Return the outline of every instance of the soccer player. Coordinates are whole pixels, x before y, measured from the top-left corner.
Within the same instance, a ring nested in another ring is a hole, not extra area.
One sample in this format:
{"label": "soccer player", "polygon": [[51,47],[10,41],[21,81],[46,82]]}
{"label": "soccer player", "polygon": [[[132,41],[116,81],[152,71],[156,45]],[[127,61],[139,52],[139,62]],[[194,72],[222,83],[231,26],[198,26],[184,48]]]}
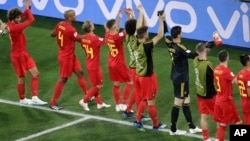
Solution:
{"label": "soccer player", "polygon": [[[124,53],[124,49],[123,42],[126,36],[126,34],[125,30],[119,32],[122,15],[121,11],[119,11],[118,16],[118,20],[116,23],[115,19],[111,19],[106,22],[105,27],[106,32],[105,34],[105,38],[109,48],[108,65],[109,73],[109,77],[110,79],[113,83],[113,94],[116,106],[116,108],[115,108],[117,112],[121,111],[125,111],[127,106],[126,107],[126,102],[133,87],[133,83],[132,78],[128,69],[126,65]],[[126,83],[123,93],[122,101],[120,101],[120,89],[121,83]]]}
{"label": "soccer player", "polygon": [[[126,46],[129,52],[129,62],[128,67],[129,65],[129,70],[132,76],[133,82],[134,84],[135,76],[135,68],[136,66],[134,52],[134,46],[136,42],[136,38],[135,33],[136,29],[137,21],[135,18],[134,12],[133,10],[129,8],[125,8],[125,12],[127,16],[127,20],[128,19],[125,23],[126,38],[125,39]],[[137,97],[136,99],[137,93],[136,95],[136,90],[134,90],[131,95],[128,102],[126,110],[123,112],[123,116],[126,117],[134,117],[134,116],[133,112],[132,107],[136,102]]]}
{"label": "soccer player", "polygon": [[[153,58],[152,56],[153,48],[160,40],[163,36],[163,22],[165,19],[165,14],[159,16],[160,23],[158,31],[158,34],[150,40],[148,42],[148,27],[146,26],[142,26],[137,29],[137,42],[136,44],[134,53],[136,61],[136,73],[137,77],[135,83],[136,90],[141,97],[142,98],[137,109],[136,114],[136,121],[132,125],[142,131],[144,131],[145,130],[141,122],[142,116],[144,112],[146,107],[148,108],[148,112],[152,120],[153,128],[155,130],[162,129],[166,127],[166,125],[164,124],[159,123],[156,105],[155,104],[158,87],[156,76],[153,69]],[[138,9],[140,13],[140,14],[144,14],[144,12],[143,7],[142,7]]]}
{"label": "soccer player", "polygon": [[216,133],[216,139],[219,141],[224,141],[226,129],[228,125],[233,123],[237,124],[241,124],[243,120],[241,120],[235,104],[233,100],[233,88],[232,84],[236,82],[236,78],[230,68],[228,68],[229,54],[226,50],[222,50],[218,53],[218,57],[220,64],[215,68],[214,73],[214,81],[217,93],[216,96],[215,104],[214,109],[214,119],[218,124],[217,130]]}
{"label": "soccer player", "polygon": [[195,76],[195,83],[196,87],[197,97],[198,108],[201,115],[200,123],[201,125],[202,133],[204,141],[210,141],[209,137],[208,126],[208,119],[209,115],[213,116],[215,99],[216,92],[213,81],[213,76],[214,68],[211,62],[207,60],[207,56],[210,50],[209,46],[205,43],[198,43],[196,46],[196,51],[198,55],[193,61]]}
{"label": "soccer player", "polygon": [[[168,43],[167,44],[169,53],[172,61],[171,78],[173,84],[174,92],[174,104],[172,108],[171,115],[171,120],[170,135],[181,135],[186,133],[186,131],[177,130],[176,126],[179,115],[179,111],[181,107],[183,108],[183,112],[187,122],[189,126],[189,132],[192,133],[201,132],[201,129],[195,126],[192,120],[192,117],[189,105],[190,101],[189,90],[189,69],[188,58],[192,59],[196,57],[197,53],[193,52],[187,48],[181,43],[182,35],[181,26],[175,26],[171,28],[171,35],[172,39],[173,40]],[[166,38],[166,42],[167,40],[169,38]]]}
{"label": "soccer player", "polygon": [[243,117],[244,124],[250,124],[250,107],[249,109],[250,103],[250,55],[248,54],[242,54],[240,57],[240,61],[243,66],[243,68],[238,72],[237,77],[237,82],[239,91],[241,98],[241,106],[243,114],[244,119]]}
{"label": "soccer player", "polygon": [[50,108],[56,110],[60,110],[64,108],[57,105],[57,101],[61,94],[64,86],[68,79],[69,78],[70,78],[72,73],[74,72],[77,76],[78,83],[81,88],[83,93],[86,94],[87,92],[87,86],[83,73],[79,60],[76,57],[75,52],[74,54],[75,48],[75,43],[76,41],[80,41],[80,37],[77,32],[75,28],[72,26],[72,22],[75,21],[75,11],[71,9],[65,11],[64,14],[65,21],[60,21],[55,27],[52,33],[51,32],[51,37],[56,37],[57,42],[59,49],[58,57],[58,61],[60,66],[60,77],[56,84],[54,91],[53,96],[50,102]]}
{"label": "soccer player", "polygon": [[[9,34],[11,45],[11,52],[10,54],[11,62],[14,68],[16,75],[18,79],[17,85],[17,89],[21,105],[22,104],[44,105],[48,103],[43,101],[38,98],[39,76],[39,72],[35,62],[32,57],[31,57],[27,51],[26,46],[26,38],[24,33],[24,29],[31,25],[34,21],[35,20],[31,12],[30,7],[31,9],[31,4],[30,0],[26,0],[24,3],[25,8],[26,8],[24,12],[23,12],[18,8],[14,8],[9,10],[7,14],[8,21],[7,26]],[[25,78],[27,74],[27,70],[28,71],[32,74],[31,81],[31,90],[32,98],[31,100],[25,97]],[[28,19],[23,22],[21,21],[26,18]]]}
{"label": "soccer player", "polygon": [[100,47],[104,45],[106,41],[102,38],[94,34],[94,29],[95,29],[94,25],[90,20],[86,20],[82,26],[82,28],[85,32],[85,33],[81,38],[81,45],[85,52],[86,58],[86,66],[88,74],[89,81],[90,81],[92,86],[88,91],[83,100],[80,100],[79,104],[83,107],[84,110],[89,111],[88,103],[90,99],[94,96],[97,104],[97,109],[106,108],[110,107],[111,105],[106,104],[102,101],[99,88],[100,89],[103,85],[103,80],[102,82],[103,77],[101,68],[100,63]]}

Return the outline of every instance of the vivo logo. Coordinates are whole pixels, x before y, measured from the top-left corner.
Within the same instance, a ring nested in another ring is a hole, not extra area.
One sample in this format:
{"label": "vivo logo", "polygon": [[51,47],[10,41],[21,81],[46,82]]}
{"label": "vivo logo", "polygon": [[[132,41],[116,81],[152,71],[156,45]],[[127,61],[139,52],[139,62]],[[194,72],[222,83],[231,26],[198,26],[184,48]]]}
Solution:
{"label": "vivo logo", "polygon": [[[174,0],[170,1],[164,0],[156,0],[153,5],[151,4],[150,6],[145,4],[145,17],[148,22],[148,26],[152,28],[153,32],[157,32],[157,26],[158,20],[157,11],[164,9],[166,14],[166,20],[169,26],[180,25],[184,33],[191,33],[186,36],[197,36],[197,38],[205,40],[209,37],[205,35],[203,37],[199,37],[200,34],[205,34],[208,32],[212,33],[211,29],[219,31],[220,36],[231,44],[236,44],[230,39],[234,36],[242,35],[238,42],[242,45],[247,46],[250,41],[250,37],[249,4],[245,3],[241,3],[239,7],[235,7],[233,2],[227,2],[231,9],[234,8],[234,10],[226,11],[227,17],[231,17],[226,22],[224,17],[219,14],[220,10],[214,10],[219,6],[213,6],[202,4],[202,2],[196,2],[195,0],[185,1],[178,1]],[[59,13],[63,13],[67,9],[73,9],[76,11],[76,15],[80,16],[88,13],[89,17],[95,19],[97,24],[103,24],[107,20],[112,18],[116,18],[119,10],[124,8],[124,4],[127,7],[131,7],[135,8],[136,5],[143,4],[143,2],[148,4],[148,0],[116,0],[111,3],[106,0],[97,0],[93,1],[85,0],[74,0],[75,6],[69,6],[70,4],[72,5],[69,1],[61,0],[32,0],[32,4],[35,9],[42,11],[46,11],[45,15],[48,15],[54,17],[60,17]],[[102,13],[98,17],[90,12],[84,11],[84,7],[90,4],[93,8],[94,6],[98,12]],[[175,17],[170,15],[173,13],[178,11],[182,14],[184,11],[185,15],[183,16],[189,16],[188,20],[184,21],[181,16]],[[23,0],[16,0],[18,6],[23,8]],[[10,1],[6,0],[0,0],[0,6],[5,4],[10,3]],[[207,26],[207,31],[200,31],[200,26]],[[46,5],[53,5],[56,9],[49,10]],[[201,20],[205,20],[209,22],[207,25],[201,25]],[[15,6],[14,0],[11,0],[11,6]],[[202,6],[205,8],[197,9],[198,6]],[[146,11],[150,8],[150,12]],[[211,0],[212,2],[216,0]]]}
{"label": "vivo logo", "polygon": [[[240,8],[240,12],[239,10],[235,10],[232,15],[231,18],[228,23],[226,27],[227,28],[223,28],[223,27],[219,19],[214,11],[212,7],[209,6],[207,9],[207,11],[218,32],[219,32],[222,38],[229,39],[233,33],[236,27],[239,22],[240,18],[242,20],[242,24],[243,38],[245,42],[249,42],[250,40],[250,33],[249,22],[249,18],[247,14],[249,8],[246,3],[242,3]],[[242,13],[242,14],[239,13],[243,12]]]}

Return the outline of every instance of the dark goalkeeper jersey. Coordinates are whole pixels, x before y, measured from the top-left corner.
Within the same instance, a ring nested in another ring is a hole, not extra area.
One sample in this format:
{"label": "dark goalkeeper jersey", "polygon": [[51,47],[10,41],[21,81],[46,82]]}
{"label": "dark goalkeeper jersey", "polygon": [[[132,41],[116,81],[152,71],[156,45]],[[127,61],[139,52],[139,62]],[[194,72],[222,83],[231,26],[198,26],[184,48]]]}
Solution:
{"label": "dark goalkeeper jersey", "polygon": [[190,50],[183,45],[179,43],[178,44],[176,43],[171,42],[169,46],[168,44],[168,49],[170,56],[172,60],[171,78],[172,81],[174,81],[174,83],[179,83],[184,82],[189,80],[189,73],[188,60],[189,58],[192,59],[196,57],[197,55],[197,53],[195,53]]}

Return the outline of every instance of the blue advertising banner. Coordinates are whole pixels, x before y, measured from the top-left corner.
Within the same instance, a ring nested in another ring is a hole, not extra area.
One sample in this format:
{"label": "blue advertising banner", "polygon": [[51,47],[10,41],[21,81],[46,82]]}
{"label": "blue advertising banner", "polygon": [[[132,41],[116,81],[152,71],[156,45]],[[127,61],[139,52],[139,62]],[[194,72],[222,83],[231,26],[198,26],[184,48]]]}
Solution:
{"label": "blue advertising banner", "polygon": [[[166,20],[169,28],[176,25],[182,26],[183,30],[183,37],[186,38],[205,41],[212,40],[212,33],[217,30],[225,44],[231,45],[237,47],[250,48],[250,3],[233,0],[167,0],[32,0],[32,12],[36,15],[38,15],[59,18],[63,18],[64,11],[68,9],[73,9],[76,11],[77,21],[83,22],[87,19],[92,20],[95,24],[99,24],[103,25],[109,19],[116,18],[119,10],[123,10],[126,6],[134,9],[136,16],[138,16],[136,5],[142,4],[145,10],[145,16],[148,22],[149,30],[150,32],[157,33],[159,22],[157,15],[157,10],[164,10],[166,14]],[[0,0],[0,9],[7,10],[14,7],[23,7],[22,0]],[[126,19],[126,18],[125,13],[123,17],[122,28]]]}

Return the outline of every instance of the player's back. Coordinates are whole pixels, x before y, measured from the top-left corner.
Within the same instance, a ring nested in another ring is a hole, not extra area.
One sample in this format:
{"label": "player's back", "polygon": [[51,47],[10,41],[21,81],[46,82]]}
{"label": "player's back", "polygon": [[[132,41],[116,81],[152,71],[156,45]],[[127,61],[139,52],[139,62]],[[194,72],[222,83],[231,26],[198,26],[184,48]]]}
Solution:
{"label": "player's back", "polygon": [[100,47],[105,44],[105,43],[104,39],[99,37],[94,34],[86,34],[82,36],[81,41],[81,45],[85,52],[86,56],[86,65],[88,69],[97,69],[100,65]]}
{"label": "player's back", "polygon": [[122,63],[125,63],[125,58],[124,53],[123,42],[126,36],[126,33],[125,32],[121,32],[116,34],[110,34],[110,32],[106,32],[105,36],[107,44],[108,44],[109,48],[109,55],[108,60],[109,66],[114,66],[118,65]]}
{"label": "player's back", "polygon": [[224,66],[224,65],[220,65],[216,67],[214,71],[214,81],[216,85],[216,89],[217,93],[216,97],[216,101],[223,101],[232,100],[233,96],[232,98],[233,90],[232,81],[234,78],[234,76],[230,69]]}
{"label": "player's back", "polygon": [[74,55],[75,47],[75,42],[79,36],[76,30],[70,23],[63,21],[62,21],[58,23],[54,30],[55,35],[56,33],[57,43],[59,47],[59,56],[62,57],[68,56],[72,56]]}
{"label": "player's back", "polygon": [[170,51],[171,58],[173,62],[172,63],[171,78],[174,82],[175,81],[177,80],[182,82],[184,81],[188,81],[189,77],[188,72],[189,68],[188,63],[188,57],[186,51],[188,51],[188,49],[184,46],[180,44],[173,43],[172,46],[172,48],[169,48],[169,53]]}
{"label": "player's back", "polygon": [[237,75],[237,82],[239,91],[241,98],[241,104],[243,112],[250,112],[250,107],[249,109],[250,101],[250,96],[249,98],[247,89],[249,89],[250,85],[250,71],[246,69],[243,69],[239,71]]}
{"label": "player's back", "polygon": [[131,36],[127,35],[126,37],[126,41],[125,39],[126,43],[129,53],[130,58],[129,61],[129,67],[132,68],[136,68],[136,64],[134,52],[135,51],[136,41],[137,41],[135,36]]}

